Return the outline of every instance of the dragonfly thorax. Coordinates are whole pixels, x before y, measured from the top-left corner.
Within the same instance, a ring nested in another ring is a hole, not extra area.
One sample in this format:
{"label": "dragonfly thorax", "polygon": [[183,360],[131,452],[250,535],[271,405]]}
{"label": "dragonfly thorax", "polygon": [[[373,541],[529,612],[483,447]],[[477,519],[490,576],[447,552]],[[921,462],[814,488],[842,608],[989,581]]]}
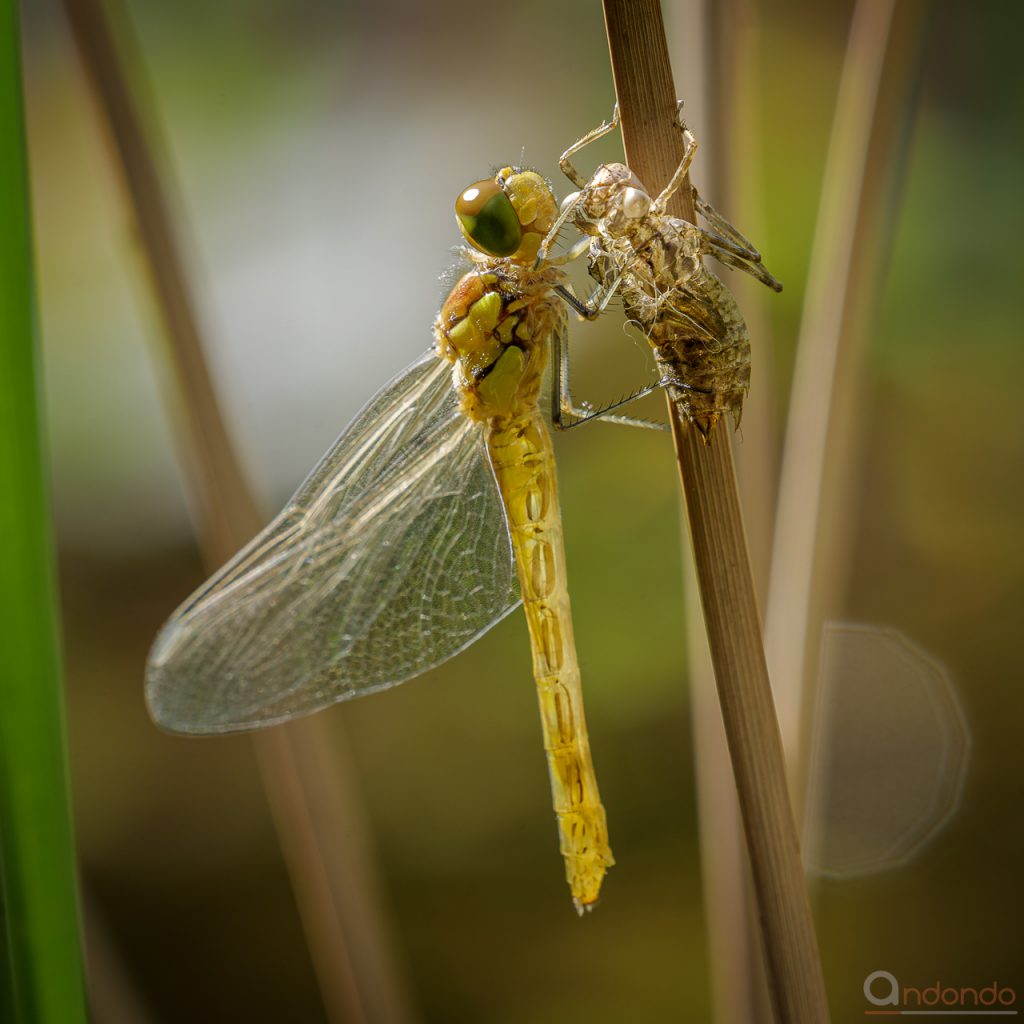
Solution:
{"label": "dragonfly thorax", "polygon": [[463,276],[448,296],[434,325],[438,352],[453,364],[455,385],[461,395],[463,411],[477,422],[509,416],[513,409],[535,409],[552,334],[565,326],[565,307],[551,290],[564,279],[558,268],[548,267],[537,271],[508,260],[480,258],[478,268]]}

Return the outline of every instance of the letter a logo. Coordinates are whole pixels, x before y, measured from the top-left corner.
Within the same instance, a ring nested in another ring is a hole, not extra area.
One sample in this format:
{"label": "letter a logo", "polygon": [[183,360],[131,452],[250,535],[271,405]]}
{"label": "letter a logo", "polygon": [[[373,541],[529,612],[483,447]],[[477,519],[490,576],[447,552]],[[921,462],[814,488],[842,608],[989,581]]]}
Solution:
{"label": "letter a logo", "polygon": [[[899,985],[895,976],[889,972],[882,970],[872,972],[866,977],[863,987],[864,994],[868,1001],[877,1006],[892,1005],[897,1005],[899,1001]],[[890,985],[887,993],[881,996],[874,994],[872,990],[873,983],[878,979],[883,979]]]}

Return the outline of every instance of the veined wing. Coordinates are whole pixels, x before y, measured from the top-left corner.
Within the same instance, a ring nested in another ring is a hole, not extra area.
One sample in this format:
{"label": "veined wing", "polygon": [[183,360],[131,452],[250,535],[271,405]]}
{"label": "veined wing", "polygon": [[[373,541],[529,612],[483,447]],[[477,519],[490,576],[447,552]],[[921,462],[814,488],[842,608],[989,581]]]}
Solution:
{"label": "veined wing", "polygon": [[274,521],[172,614],[155,641],[148,660],[146,694],[153,720],[169,731],[197,734],[235,731],[279,722],[348,698],[391,686],[434,667],[461,650],[517,605],[519,597],[507,526],[480,429],[459,412],[448,364],[430,351],[394,378],[360,412]]}

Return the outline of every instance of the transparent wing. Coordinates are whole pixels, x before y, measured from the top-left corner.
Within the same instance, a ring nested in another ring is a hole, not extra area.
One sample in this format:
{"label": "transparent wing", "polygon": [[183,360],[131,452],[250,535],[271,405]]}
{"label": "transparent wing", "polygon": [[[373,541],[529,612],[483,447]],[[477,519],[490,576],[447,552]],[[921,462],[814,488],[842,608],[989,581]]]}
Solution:
{"label": "transparent wing", "polygon": [[198,734],[235,731],[279,722],[361,694],[391,686],[434,667],[469,644],[518,604],[519,596],[504,511],[487,458],[481,428],[460,414],[447,364],[429,352],[397,376],[368,403],[270,525],[174,612],[156,639],[148,659],[146,693],[153,720],[169,731]]}

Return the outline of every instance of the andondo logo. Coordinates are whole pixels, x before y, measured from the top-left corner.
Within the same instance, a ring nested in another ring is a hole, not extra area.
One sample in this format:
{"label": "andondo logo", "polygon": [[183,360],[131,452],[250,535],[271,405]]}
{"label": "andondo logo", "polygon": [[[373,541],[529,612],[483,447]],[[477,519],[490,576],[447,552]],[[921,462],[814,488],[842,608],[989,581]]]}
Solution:
{"label": "andondo logo", "polygon": [[864,1014],[870,1016],[902,1015],[925,1016],[1018,1016],[1017,995],[1014,989],[995,981],[983,987],[973,987],[949,985],[939,980],[930,985],[919,987],[902,985],[895,975],[888,971],[878,970],[866,976],[863,986],[864,996],[875,1008],[864,1009]]}

